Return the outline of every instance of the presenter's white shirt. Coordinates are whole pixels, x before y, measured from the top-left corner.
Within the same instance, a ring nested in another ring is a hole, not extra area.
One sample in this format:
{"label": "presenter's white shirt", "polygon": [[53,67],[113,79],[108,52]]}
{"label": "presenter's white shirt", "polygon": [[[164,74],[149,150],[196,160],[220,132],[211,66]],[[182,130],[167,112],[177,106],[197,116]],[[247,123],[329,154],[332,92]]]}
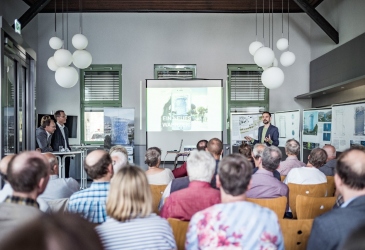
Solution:
{"label": "presenter's white shirt", "polygon": [[314,167],[302,167],[298,168],[293,168],[288,174],[284,181],[285,184],[291,183],[296,184],[316,184],[327,183],[327,179],[324,173]]}

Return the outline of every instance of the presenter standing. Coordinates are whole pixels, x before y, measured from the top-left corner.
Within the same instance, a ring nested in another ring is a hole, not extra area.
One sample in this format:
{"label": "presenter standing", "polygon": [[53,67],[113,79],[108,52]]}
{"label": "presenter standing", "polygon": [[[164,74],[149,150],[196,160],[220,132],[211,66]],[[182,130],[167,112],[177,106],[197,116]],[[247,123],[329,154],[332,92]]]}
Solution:
{"label": "presenter standing", "polygon": [[258,140],[256,140],[249,136],[245,136],[246,141],[251,141],[254,145],[257,143],[264,143],[268,146],[275,145],[273,146],[278,146],[279,144],[279,135],[278,128],[275,126],[271,124],[271,113],[266,111],[265,110],[262,114],[262,121],[264,125],[259,127],[258,134]]}

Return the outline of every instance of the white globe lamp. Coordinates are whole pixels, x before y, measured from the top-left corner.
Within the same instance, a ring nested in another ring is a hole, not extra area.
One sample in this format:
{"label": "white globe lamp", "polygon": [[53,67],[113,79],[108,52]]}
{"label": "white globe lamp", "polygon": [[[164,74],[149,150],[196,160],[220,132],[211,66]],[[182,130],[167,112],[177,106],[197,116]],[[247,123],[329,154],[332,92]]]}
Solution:
{"label": "white globe lamp", "polygon": [[51,48],[57,50],[61,48],[63,44],[63,42],[60,38],[56,37],[52,37],[49,41],[49,44]]}
{"label": "white globe lamp", "polygon": [[88,39],[82,34],[77,34],[75,35],[74,35],[72,39],[72,43],[75,48],[79,50],[85,49],[87,47],[88,43]]}
{"label": "white globe lamp", "polygon": [[70,88],[76,85],[76,84],[78,80],[78,73],[76,69],[68,66],[69,67],[61,67],[56,70],[55,77],[56,82],[62,87],[66,88]]}
{"label": "white globe lamp", "polygon": [[278,58],[274,58],[274,60],[272,66],[277,67],[278,67],[279,63],[277,59]]}
{"label": "white globe lamp", "polygon": [[59,68],[55,61],[53,56],[49,58],[47,62],[47,65],[50,70],[55,71]]}
{"label": "white globe lamp", "polygon": [[263,72],[261,76],[261,80],[264,86],[269,89],[274,89],[279,87],[283,84],[284,80],[284,74],[282,70],[280,68],[276,67],[270,67]]}
{"label": "white globe lamp", "polygon": [[289,45],[288,40],[285,38],[280,38],[277,42],[277,44],[276,45],[279,50],[282,51],[287,49]]}
{"label": "white globe lamp", "polygon": [[71,52],[65,49],[60,49],[56,51],[54,55],[54,59],[56,63],[59,67],[64,67],[69,66],[72,62],[72,56]]}
{"label": "white globe lamp", "polygon": [[287,51],[283,53],[280,58],[280,63],[285,67],[291,66],[295,61],[296,58],[294,53],[290,51]]}
{"label": "white globe lamp", "polygon": [[262,43],[258,41],[255,41],[251,43],[249,47],[249,53],[253,56],[258,49],[264,46],[263,45]]}
{"label": "white globe lamp", "polygon": [[73,54],[73,63],[77,68],[84,69],[90,66],[92,62],[92,57],[90,53],[88,51],[84,50],[76,50]]}
{"label": "white globe lamp", "polygon": [[258,49],[254,55],[254,60],[257,65],[261,67],[269,67],[273,62],[275,58],[274,52],[270,48],[266,47],[262,47]]}

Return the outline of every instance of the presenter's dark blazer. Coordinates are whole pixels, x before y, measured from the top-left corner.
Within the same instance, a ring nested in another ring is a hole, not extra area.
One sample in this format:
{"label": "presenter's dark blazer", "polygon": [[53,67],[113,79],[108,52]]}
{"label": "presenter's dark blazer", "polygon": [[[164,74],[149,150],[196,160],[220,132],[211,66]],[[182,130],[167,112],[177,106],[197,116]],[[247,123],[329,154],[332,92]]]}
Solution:
{"label": "presenter's dark blazer", "polygon": [[336,208],[316,218],[315,218],[309,239],[307,249],[314,250],[334,250],[339,248],[354,229],[361,225],[365,223],[365,195],[356,198],[353,200],[345,207]]}
{"label": "presenter's dark blazer", "polygon": [[53,150],[51,146],[51,140],[52,136],[51,134],[49,138],[47,138],[48,136],[46,130],[42,127],[41,126],[36,129],[36,147],[41,149],[41,152],[52,152]]}
{"label": "presenter's dark blazer", "polygon": [[[266,143],[266,142],[264,143],[268,146],[275,145],[273,146],[278,146],[279,144],[279,135],[278,128],[275,126],[271,124],[270,125],[267,130],[265,137],[268,137],[270,134],[270,137],[273,142],[272,144]],[[258,130],[258,140],[254,140],[254,144],[259,143],[261,143],[262,131],[264,126],[260,126]]]}
{"label": "presenter's dark blazer", "polygon": [[59,151],[59,146],[63,146],[64,149],[66,149],[66,146],[70,151],[71,149],[69,145],[68,134],[68,129],[65,125],[64,129],[64,133],[66,138],[67,145],[65,145],[65,142],[61,131],[57,123],[56,124],[56,129],[52,137],[52,139],[51,144],[54,151]]}

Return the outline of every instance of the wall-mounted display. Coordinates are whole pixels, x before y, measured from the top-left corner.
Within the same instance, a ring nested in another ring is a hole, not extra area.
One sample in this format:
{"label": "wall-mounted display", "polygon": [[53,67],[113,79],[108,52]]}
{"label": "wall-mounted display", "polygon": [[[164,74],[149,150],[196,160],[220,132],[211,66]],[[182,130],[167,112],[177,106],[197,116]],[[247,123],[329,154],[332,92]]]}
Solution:
{"label": "wall-mounted display", "polygon": [[300,140],[300,111],[298,110],[295,110],[291,111],[286,111],[276,112],[275,115],[275,126],[277,126],[279,131],[279,146],[281,147],[285,147],[285,144],[288,139],[292,139],[293,138],[299,142]]}

